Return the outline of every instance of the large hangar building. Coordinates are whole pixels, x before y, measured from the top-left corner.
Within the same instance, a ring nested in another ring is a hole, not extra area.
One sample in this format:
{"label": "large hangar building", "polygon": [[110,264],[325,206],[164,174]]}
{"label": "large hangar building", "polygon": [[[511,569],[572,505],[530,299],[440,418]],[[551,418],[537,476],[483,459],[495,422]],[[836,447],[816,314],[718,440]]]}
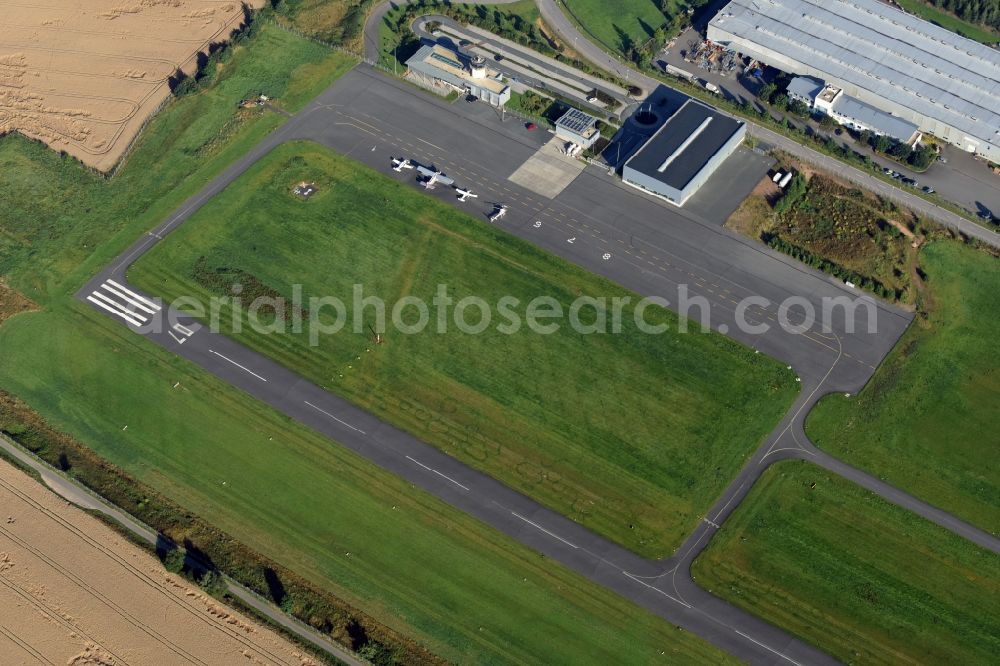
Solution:
{"label": "large hangar building", "polygon": [[732,0],[709,22],[707,39],[789,73],[815,77],[843,90],[845,94],[916,125],[921,130],[970,152],[1000,163],[1000,52],[934,25],[876,0]]}
{"label": "large hangar building", "polygon": [[687,100],[624,165],[622,173],[623,182],[679,206],[683,205],[739,146],[746,135],[746,124],[694,100]]}

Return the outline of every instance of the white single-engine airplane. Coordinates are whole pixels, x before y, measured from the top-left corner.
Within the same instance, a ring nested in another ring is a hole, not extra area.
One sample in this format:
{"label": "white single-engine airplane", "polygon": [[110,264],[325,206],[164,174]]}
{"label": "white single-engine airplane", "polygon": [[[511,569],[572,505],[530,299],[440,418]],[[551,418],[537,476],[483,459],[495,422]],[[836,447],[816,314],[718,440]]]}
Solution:
{"label": "white single-engine airplane", "polygon": [[422,181],[421,180],[421,184],[426,190],[431,190],[435,189],[436,184],[438,181],[438,177],[436,173],[432,175],[427,177]]}
{"label": "white single-engine airplane", "polygon": [[498,204],[495,209],[493,213],[489,217],[489,221],[493,223],[498,221],[505,216],[508,208],[507,204]]}
{"label": "white single-engine airplane", "polygon": [[457,187],[455,189],[457,193],[458,199],[461,202],[465,202],[469,198],[478,198],[478,195],[473,193],[473,191]]}
{"label": "white single-engine airplane", "polygon": [[393,171],[401,172],[405,169],[410,169],[414,168],[409,159],[392,158]]}

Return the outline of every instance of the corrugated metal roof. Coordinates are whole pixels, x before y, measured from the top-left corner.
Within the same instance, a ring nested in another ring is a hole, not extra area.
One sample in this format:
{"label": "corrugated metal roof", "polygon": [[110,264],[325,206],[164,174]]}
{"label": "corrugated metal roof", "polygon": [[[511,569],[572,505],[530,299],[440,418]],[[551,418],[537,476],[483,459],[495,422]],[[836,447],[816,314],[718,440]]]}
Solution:
{"label": "corrugated metal roof", "polygon": [[790,81],[787,87],[787,93],[810,99],[814,99],[824,87],[824,83],[817,79],[811,77],[801,76],[797,76]]}
{"label": "corrugated metal roof", "polygon": [[845,95],[841,95],[832,106],[832,110],[837,114],[856,121],[879,133],[904,141],[908,141],[918,129],[917,125],[882,111],[855,98]]}
{"label": "corrugated metal roof", "polygon": [[733,0],[710,21],[712,26],[825,73],[826,78],[851,84],[957,129],[986,143],[1000,145],[1000,53],[989,47],[970,40],[875,0]]}

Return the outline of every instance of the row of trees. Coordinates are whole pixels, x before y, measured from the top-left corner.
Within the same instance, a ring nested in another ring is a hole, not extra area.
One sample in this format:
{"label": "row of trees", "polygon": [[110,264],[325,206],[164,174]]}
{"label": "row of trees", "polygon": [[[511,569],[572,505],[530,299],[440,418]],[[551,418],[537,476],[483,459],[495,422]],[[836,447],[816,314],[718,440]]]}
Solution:
{"label": "row of trees", "polygon": [[995,0],[928,0],[931,4],[952,13],[966,21],[989,26],[996,29],[1000,29],[1000,3]]}

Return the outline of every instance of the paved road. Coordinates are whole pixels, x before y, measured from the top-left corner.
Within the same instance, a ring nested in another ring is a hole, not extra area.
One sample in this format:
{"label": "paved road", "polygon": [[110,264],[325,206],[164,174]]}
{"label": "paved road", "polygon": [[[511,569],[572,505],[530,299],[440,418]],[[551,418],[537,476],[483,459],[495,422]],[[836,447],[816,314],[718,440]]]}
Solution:
{"label": "paved road", "polygon": [[[0,436],[0,449],[40,475],[49,488],[68,501],[84,509],[97,511],[112,519],[140,540],[155,548],[163,543],[163,537],[114,505],[95,494],[75,480],[59,473],[43,461],[10,441],[6,437]],[[322,633],[286,614],[282,610],[245,587],[227,578],[226,582],[228,593],[300,638],[325,651],[333,657],[350,666],[365,666],[366,663]],[[201,570],[201,562],[190,560],[187,564],[197,570]]]}
{"label": "paved road", "polygon": [[[310,138],[385,171],[391,154],[432,160],[463,184],[472,183],[485,198],[512,202],[505,229],[642,293],[658,293],[684,279],[711,298],[711,307],[724,320],[730,296],[766,293],[771,297],[845,292],[843,287],[780,256],[624,188],[614,179],[589,168],[558,198],[549,200],[518,187],[499,176],[532,154],[546,137],[524,132],[520,124],[501,123],[485,105],[445,104],[362,66],[342,78],[306,109],[266,139],[110,265],[77,295],[83,299],[114,281],[128,289],[125,272],[133,262],[272,148],[289,139]],[[859,389],[908,323],[906,314],[880,304],[879,319],[886,327],[880,336],[839,333],[815,340],[783,333],[752,335],[746,339],[779,358],[793,356],[803,380],[803,395],[676,556],[657,563],[644,560],[299,377],[283,367],[173,311],[158,310],[148,318],[155,324],[169,314],[181,327],[132,327],[135,331],[445,501],[676,624],[753,663],[828,663],[830,657],[704,592],[690,581],[686,568],[714,530],[741,499],[765,466],[781,458],[816,454],[793,426],[823,392]],[[919,512],[920,502],[896,491],[892,500]],[[602,260],[606,245],[630,261]],[[440,190],[432,194],[459,206],[451,193]],[[789,436],[800,437],[803,445],[787,446]],[[580,239],[567,244],[567,232]],[[889,492],[871,479],[873,489]],[[712,284],[730,293],[709,291]]]}
{"label": "paved road", "polygon": [[[748,121],[748,131],[766,144],[777,147],[825,170],[833,172],[879,194],[883,195],[967,236],[976,238],[995,247],[1000,247],[1000,234],[935,205],[912,193],[886,183],[871,175],[812,149],[762,126]],[[648,92],[665,83],[634,70],[626,64],[586,39],[558,6],[557,0],[535,0],[542,18],[564,41],[574,44],[574,49],[584,58],[607,71],[627,80]]]}

